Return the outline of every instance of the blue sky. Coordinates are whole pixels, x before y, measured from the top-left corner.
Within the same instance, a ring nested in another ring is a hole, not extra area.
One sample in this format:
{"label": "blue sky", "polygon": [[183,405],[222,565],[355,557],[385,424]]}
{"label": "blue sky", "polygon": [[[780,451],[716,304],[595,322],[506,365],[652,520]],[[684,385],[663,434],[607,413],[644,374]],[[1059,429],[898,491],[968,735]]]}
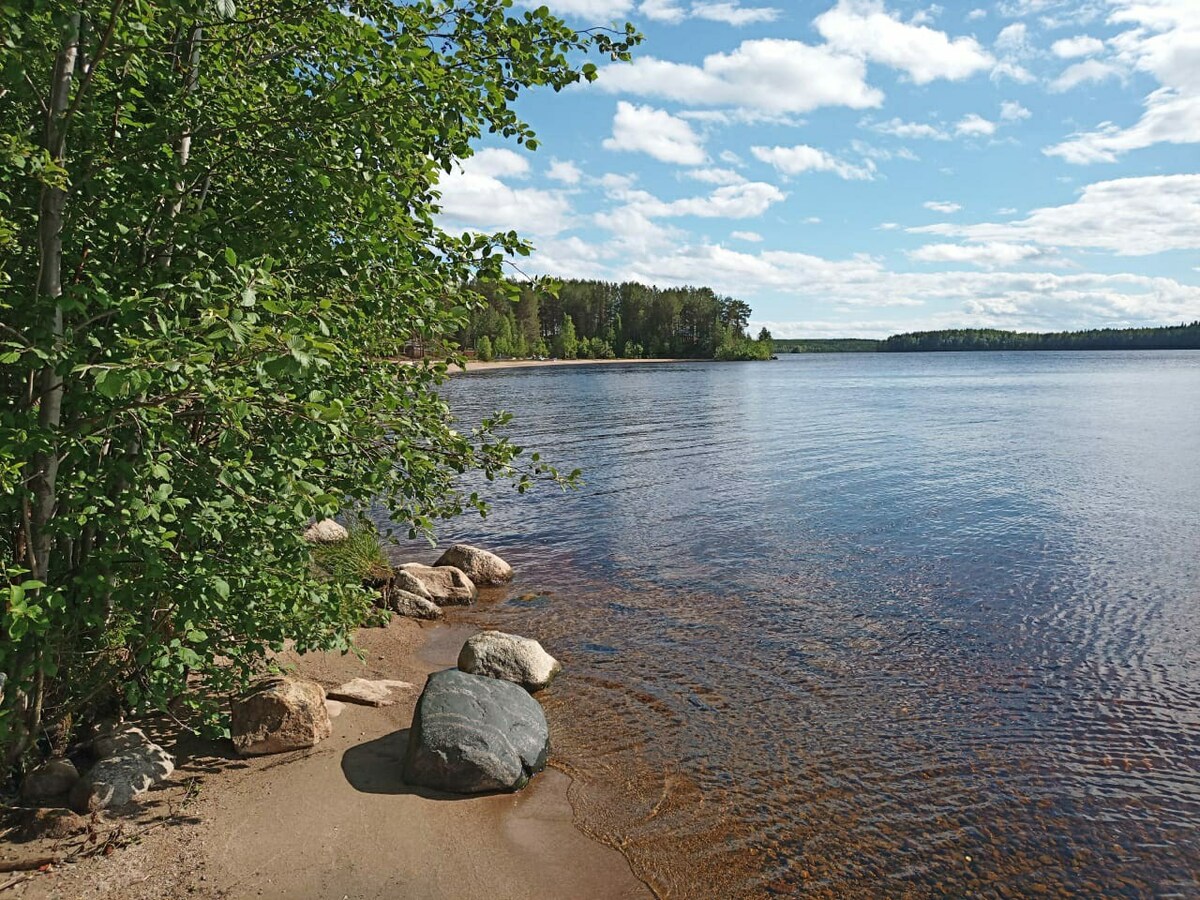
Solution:
{"label": "blue sky", "polygon": [[529,95],[519,105],[542,141],[537,153],[489,142],[443,182],[443,223],[452,229],[517,229],[538,248],[520,267],[531,274],[710,286],[751,303],[754,329],[765,324],[779,337],[877,336],[923,328],[988,327],[1041,330],[1171,323],[1200,318],[1200,0],[1017,0],[922,3],[903,0],[807,0],[777,5],[719,0],[556,0],[549,7],[578,27],[631,20],[647,37],[630,64],[605,64],[595,84]]}

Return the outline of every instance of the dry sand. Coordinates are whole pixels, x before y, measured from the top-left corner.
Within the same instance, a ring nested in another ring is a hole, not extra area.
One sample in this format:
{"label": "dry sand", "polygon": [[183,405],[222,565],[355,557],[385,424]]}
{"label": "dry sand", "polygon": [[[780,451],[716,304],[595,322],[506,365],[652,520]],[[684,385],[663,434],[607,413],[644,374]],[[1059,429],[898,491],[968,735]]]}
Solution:
{"label": "dry sand", "polygon": [[633,365],[695,362],[699,360],[669,358],[655,358],[651,359],[601,359],[547,360],[525,359],[503,360],[486,362],[475,360],[469,361],[465,369],[451,367],[450,372],[456,375],[507,369],[543,367],[593,366],[600,365]]}
{"label": "dry sand", "polygon": [[[183,807],[176,820],[143,831],[135,842],[107,856],[95,856],[10,887],[4,899],[149,900],[153,898],[261,898],[265,900],[386,900],[437,898],[507,900],[530,898],[641,898],[651,896],[617,851],[593,841],[574,827],[566,774],[549,769],[519,794],[460,798],[412,790],[400,780],[401,760],[417,694],[427,673],[453,665],[462,642],[474,629],[394,619],[390,627],[359,632],[366,659],[330,654],[310,655],[297,661],[298,671],[331,687],[355,677],[409,681],[417,688],[397,691],[395,706],[376,708],[348,704],[334,720],[334,736],[308,751],[242,760],[216,742],[161,740],[178,756],[176,776],[135,819],[124,820],[128,835]],[[78,839],[54,847],[47,842],[0,844],[0,860],[24,859],[68,851]],[[189,778],[199,779],[196,799],[184,802]],[[0,888],[12,877],[0,874]]]}

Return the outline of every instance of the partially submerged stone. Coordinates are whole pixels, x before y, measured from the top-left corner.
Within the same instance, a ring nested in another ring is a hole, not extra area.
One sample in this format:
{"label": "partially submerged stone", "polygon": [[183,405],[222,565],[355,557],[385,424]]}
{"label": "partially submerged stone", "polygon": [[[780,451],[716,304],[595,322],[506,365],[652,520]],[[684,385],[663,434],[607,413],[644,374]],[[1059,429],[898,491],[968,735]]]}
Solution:
{"label": "partially submerged stone", "polygon": [[456,793],[474,793],[518,790],[545,767],[549,751],[548,725],[540,705],[524,690],[513,683],[449,669],[430,675],[416,707],[405,757],[404,778],[410,784]]}
{"label": "partially submerged stone", "polygon": [[79,779],[79,774],[73,762],[64,758],[52,758],[35,767],[26,774],[21,784],[21,797],[25,802],[38,803],[54,799],[67,794]]}
{"label": "partially submerged stone", "polygon": [[408,563],[400,566],[400,572],[407,573],[418,581],[433,601],[440,606],[453,605],[469,605],[477,598],[478,592],[474,584],[462,570],[449,566],[440,566],[432,567],[417,563]]}
{"label": "partially submerged stone", "polygon": [[347,529],[333,519],[326,519],[317,522],[310,526],[303,534],[303,539],[311,543],[335,543],[347,540],[349,536]]}
{"label": "partially submerged stone", "polygon": [[442,555],[435,563],[435,567],[449,566],[458,568],[476,585],[491,585],[509,582],[513,577],[513,569],[508,563],[494,553],[465,544],[455,544],[446,551]]}
{"label": "partially submerged stone", "polygon": [[392,696],[393,690],[414,689],[412,683],[395,680],[372,680],[356,678],[327,692],[328,699],[378,707],[393,705],[396,701]]}
{"label": "partially submerged stone", "polygon": [[457,665],[460,670],[473,674],[511,681],[532,692],[546,687],[561,670],[561,664],[541,647],[537,640],[496,631],[484,631],[469,638],[461,648]]}
{"label": "partially submerged stone", "polygon": [[310,748],[331,735],[332,727],[325,703],[326,697],[324,689],[314,681],[282,677],[274,677],[263,680],[231,704],[231,735],[236,751],[242,755],[262,755]]}
{"label": "partially submerged stone", "polygon": [[[385,603],[390,610],[403,617],[427,620],[434,620],[442,618],[444,614],[443,610],[429,598],[402,589],[391,587],[384,592]],[[406,577],[415,581],[414,577],[406,573]]]}
{"label": "partially submerged stone", "polygon": [[153,743],[142,743],[131,746],[99,761],[79,779],[71,790],[70,805],[76,812],[83,813],[110,808],[119,809],[135,802],[138,797],[170,776],[174,770],[174,758],[158,745]]}

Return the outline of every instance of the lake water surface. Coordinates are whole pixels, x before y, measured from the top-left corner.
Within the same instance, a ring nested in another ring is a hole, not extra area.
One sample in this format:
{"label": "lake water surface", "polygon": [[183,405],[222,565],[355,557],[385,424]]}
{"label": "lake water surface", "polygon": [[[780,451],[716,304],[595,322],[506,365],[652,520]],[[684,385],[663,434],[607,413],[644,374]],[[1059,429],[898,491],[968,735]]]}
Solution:
{"label": "lake water surface", "polygon": [[702,363],[510,370],[451,379],[445,393],[465,423],[500,407],[516,414],[511,435],[566,469],[583,468],[587,486],[573,493],[498,494],[493,516],[453,522],[441,536],[492,547],[518,566],[519,582],[461,615],[470,621],[536,637],[566,664],[566,675],[544,695],[559,764],[576,779],[571,798],[581,827],[624,851],[637,873],[663,895],[675,897],[790,896],[1200,896],[1200,352],[791,355],[772,363]]}

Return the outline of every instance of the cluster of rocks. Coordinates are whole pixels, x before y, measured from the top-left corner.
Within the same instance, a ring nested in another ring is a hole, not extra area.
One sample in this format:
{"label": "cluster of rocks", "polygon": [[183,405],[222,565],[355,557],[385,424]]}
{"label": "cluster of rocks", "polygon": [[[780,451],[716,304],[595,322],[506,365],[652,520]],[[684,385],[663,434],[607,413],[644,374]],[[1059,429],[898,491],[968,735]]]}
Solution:
{"label": "cluster of rocks", "polygon": [[88,813],[106,809],[127,807],[152,788],[168,778],[174,770],[174,758],[138,728],[110,724],[100,729],[79,758],[92,760],[82,773],[74,760],[66,758],[51,758],[28,772],[21,785],[21,800],[31,804],[44,804],[65,801],[76,813]]}
{"label": "cluster of rocks", "polygon": [[[517,791],[545,766],[550,747],[548,726],[540,704],[530,694],[548,686],[562,666],[533,639],[486,630],[468,639],[461,648],[456,668],[430,674],[417,703],[403,765],[407,783],[457,793]],[[377,707],[394,704],[393,691],[415,689],[405,681],[356,679],[327,691],[320,683],[302,678],[274,676],[263,679],[231,702],[231,736],[234,749],[244,757],[309,749],[332,735],[332,720],[348,702]],[[175,760],[139,728],[112,725],[99,731],[89,745],[91,765],[81,774],[75,763],[65,758],[50,759],[27,773],[22,784],[22,800],[35,805],[66,801],[78,814],[128,806],[172,774]],[[441,617],[443,606],[469,604],[478,597],[477,585],[501,584],[513,578],[513,568],[493,553],[459,543],[445,552],[432,567],[412,562],[399,567],[382,593],[390,608],[409,617],[432,619]],[[345,529],[330,519],[313,525],[304,536],[314,542],[345,540]]]}

